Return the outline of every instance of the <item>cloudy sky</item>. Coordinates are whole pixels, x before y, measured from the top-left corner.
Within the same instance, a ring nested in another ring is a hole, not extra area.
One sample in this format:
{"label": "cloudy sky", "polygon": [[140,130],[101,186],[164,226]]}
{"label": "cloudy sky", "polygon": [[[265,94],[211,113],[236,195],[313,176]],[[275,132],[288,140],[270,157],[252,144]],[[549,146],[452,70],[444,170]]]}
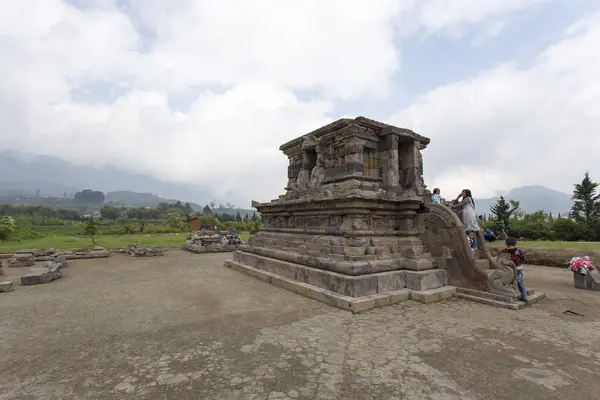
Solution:
{"label": "cloudy sky", "polygon": [[245,204],[251,199],[268,200],[284,191],[287,160],[278,150],[280,144],[341,117],[361,115],[409,128],[433,140],[424,155],[426,184],[439,187],[449,196],[468,186],[480,199],[517,186],[537,184],[568,192],[586,169],[600,179],[600,0],[251,0],[5,0],[0,13],[0,149],[28,149],[42,154],[55,155],[75,163],[97,165],[110,164],[161,178],[210,188],[217,198]]}

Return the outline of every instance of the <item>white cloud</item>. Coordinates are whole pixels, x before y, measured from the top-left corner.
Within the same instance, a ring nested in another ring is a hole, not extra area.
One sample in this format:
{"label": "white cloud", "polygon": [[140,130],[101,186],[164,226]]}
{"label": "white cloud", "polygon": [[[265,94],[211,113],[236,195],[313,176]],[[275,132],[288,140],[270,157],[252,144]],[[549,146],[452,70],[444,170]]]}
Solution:
{"label": "white cloud", "polygon": [[[474,1],[382,0],[368,4],[358,0],[305,1],[177,0],[70,0],[82,7],[76,8],[61,0],[24,0],[5,3],[0,18],[0,124],[3,128],[1,148],[25,148],[83,163],[115,165],[163,178],[213,187],[216,196],[227,196],[238,202],[254,199],[267,199],[281,192],[286,180],[286,159],[276,151],[280,144],[338,117],[331,114],[336,100],[384,98],[401,63],[396,42],[403,32],[450,32],[465,25],[499,23],[503,15],[536,3],[532,1],[502,0]],[[414,121],[431,107],[438,122],[451,114],[437,108],[448,92],[489,85],[485,92],[495,91],[494,79],[504,79],[505,96],[522,95],[519,85],[529,85],[530,72],[508,66],[477,78],[477,85],[467,81],[456,89],[446,88],[430,94],[421,103],[401,114],[400,119]],[[169,96],[195,87],[198,93],[188,111],[179,111],[169,105]],[[544,56],[547,76],[561,75],[548,69],[558,65],[551,51]],[[316,92],[312,100],[302,102],[295,94],[298,90]],[[581,91],[579,102],[586,102],[596,94]],[[444,122],[460,132],[465,128],[457,122]],[[576,67],[564,61],[561,67],[571,71]],[[425,131],[435,132],[435,125],[424,125]],[[208,89],[217,85],[229,88],[225,91]],[[503,113],[520,113],[519,106]]]}
{"label": "white cloud", "polygon": [[483,197],[494,194],[497,189],[507,189],[527,184],[539,184],[569,192],[585,171],[589,170],[593,176],[600,177],[600,167],[596,161],[600,155],[600,53],[594,50],[600,42],[600,12],[576,23],[566,33],[562,40],[539,55],[532,66],[525,68],[513,63],[505,64],[465,81],[438,88],[422,96],[416,103],[393,116],[389,121],[404,126],[408,126],[433,139],[424,157],[430,184],[443,188],[452,195],[465,187],[470,187],[476,196]]}

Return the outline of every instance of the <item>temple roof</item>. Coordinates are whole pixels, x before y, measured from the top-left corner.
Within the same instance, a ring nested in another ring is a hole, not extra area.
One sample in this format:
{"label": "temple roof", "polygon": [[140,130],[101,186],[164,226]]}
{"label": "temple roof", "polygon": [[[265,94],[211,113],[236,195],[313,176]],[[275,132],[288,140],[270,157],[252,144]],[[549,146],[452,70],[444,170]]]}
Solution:
{"label": "temple roof", "polygon": [[349,118],[340,119],[302,136],[292,140],[280,146],[280,151],[285,151],[302,143],[303,138],[310,135],[319,138],[327,134],[352,125],[371,129],[378,135],[385,135],[391,133],[396,133],[402,136],[411,138],[425,146],[429,144],[430,140],[429,138],[422,136],[409,129],[398,127],[363,117],[358,117],[353,119]]}

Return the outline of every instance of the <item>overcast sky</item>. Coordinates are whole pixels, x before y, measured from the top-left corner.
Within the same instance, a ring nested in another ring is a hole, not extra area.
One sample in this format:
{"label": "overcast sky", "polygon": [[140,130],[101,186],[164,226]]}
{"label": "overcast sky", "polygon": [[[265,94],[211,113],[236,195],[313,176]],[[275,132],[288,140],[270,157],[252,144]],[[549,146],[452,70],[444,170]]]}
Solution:
{"label": "overcast sky", "polygon": [[587,170],[600,181],[600,0],[249,0],[23,0],[3,2],[0,18],[0,149],[17,149],[58,156],[72,162],[95,165],[109,164],[171,180],[214,188],[215,198],[245,204],[252,200],[269,200],[284,192],[287,161],[278,145],[341,117],[362,115],[411,129],[432,139],[424,154],[426,183],[449,197],[468,186],[479,199],[520,185],[538,184],[568,192]]}

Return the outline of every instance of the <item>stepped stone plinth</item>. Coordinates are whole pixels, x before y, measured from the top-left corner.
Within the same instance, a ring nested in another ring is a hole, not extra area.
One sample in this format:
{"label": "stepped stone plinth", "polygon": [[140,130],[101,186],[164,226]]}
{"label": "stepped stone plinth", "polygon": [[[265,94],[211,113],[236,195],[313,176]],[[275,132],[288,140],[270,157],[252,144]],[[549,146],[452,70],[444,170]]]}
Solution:
{"label": "stepped stone plinth", "polygon": [[424,302],[451,297],[454,288],[446,287],[448,281],[447,270],[438,268],[440,263],[428,251],[422,238],[425,228],[426,199],[430,196],[422,179],[423,168],[421,152],[429,144],[429,139],[408,130],[360,117],[355,119],[342,119],[282,145],[280,149],[289,159],[287,192],[271,202],[252,204],[260,212],[264,227],[236,252],[226,266],[338,307],[356,312],[412,298]]}

